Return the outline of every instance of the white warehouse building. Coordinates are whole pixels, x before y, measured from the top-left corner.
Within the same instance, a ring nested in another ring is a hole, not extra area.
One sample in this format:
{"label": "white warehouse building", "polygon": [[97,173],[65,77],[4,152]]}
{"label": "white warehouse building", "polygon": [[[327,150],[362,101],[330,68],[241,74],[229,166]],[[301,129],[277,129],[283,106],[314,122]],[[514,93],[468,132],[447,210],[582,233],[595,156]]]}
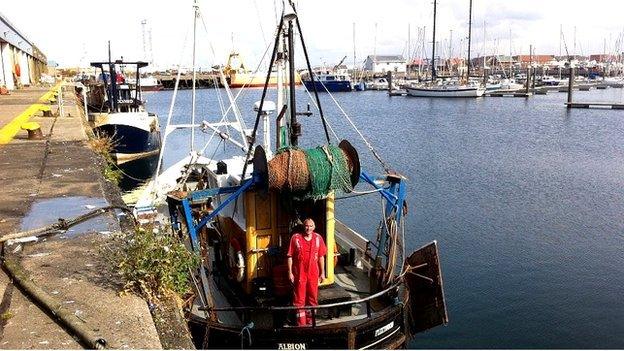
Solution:
{"label": "white warehouse building", "polygon": [[402,73],[406,72],[407,63],[405,59],[400,55],[378,55],[374,56],[369,54],[364,62],[364,70],[375,74],[379,73],[383,74],[387,72]]}
{"label": "white warehouse building", "polygon": [[47,60],[45,55],[21,33],[0,13],[0,87],[5,86],[9,91],[24,86],[28,86],[36,83],[40,81],[41,74],[47,72]]}

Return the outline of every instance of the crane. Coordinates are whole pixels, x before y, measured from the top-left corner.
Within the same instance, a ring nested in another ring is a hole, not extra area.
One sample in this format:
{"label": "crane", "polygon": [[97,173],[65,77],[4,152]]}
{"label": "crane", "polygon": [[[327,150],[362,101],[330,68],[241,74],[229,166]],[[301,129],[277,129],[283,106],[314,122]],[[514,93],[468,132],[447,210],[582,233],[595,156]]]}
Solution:
{"label": "crane", "polygon": [[340,62],[333,67],[333,70],[335,70],[344,62],[347,57],[346,54],[340,61]]}

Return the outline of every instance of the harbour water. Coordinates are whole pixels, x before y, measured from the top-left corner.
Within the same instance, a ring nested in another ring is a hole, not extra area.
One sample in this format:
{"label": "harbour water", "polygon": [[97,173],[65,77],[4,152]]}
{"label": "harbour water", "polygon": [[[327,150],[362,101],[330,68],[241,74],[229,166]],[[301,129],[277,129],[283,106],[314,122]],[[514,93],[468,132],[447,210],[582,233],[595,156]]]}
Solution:
{"label": "harbour water", "polygon": [[[556,93],[528,98],[432,99],[388,97],[386,93],[369,91],[357,93],[338,93],[333,95],[387,163],[409,179],[409,209],[406,239],[408,252],[436,239],[439,245],[450,323],[419,336],[407,346],[417,348],[624,348],[624,215],[624,111],[564,108],[566,94]],[[375,174],[383,171],[326,95],[322,95],[325,116],[340,137],[351,140],[360,152],[365,169]],[[380,206],[378,198],[362,196],[347,208],[336,206],[339,218],[368,237],[375,236],[376,220],[358,214],[365,208]],[[215,90],[198,90],[197,120],[221,118]],[[311,147],[323,143],[324,136],[318,114],[301,118],[304,132],[303,147]],[[186,154],[189,139],[180,132],[167,140],[165,167]],[[172,91],[146,94],[148,110],[158,114],[164,127]],[[623,102],[623,88],[575,93],[575,100]],[[241,96],[239,104],[249,128],[253,127],[252,103],[260,99],[261,89],[250,89]],[[190,116],[190,91],[179,91],[173,120],[188,122]],[[201,148],[209,136],[198,132],[197,148]],[[216,149],[208,148],[204,155],[211,156]]]}

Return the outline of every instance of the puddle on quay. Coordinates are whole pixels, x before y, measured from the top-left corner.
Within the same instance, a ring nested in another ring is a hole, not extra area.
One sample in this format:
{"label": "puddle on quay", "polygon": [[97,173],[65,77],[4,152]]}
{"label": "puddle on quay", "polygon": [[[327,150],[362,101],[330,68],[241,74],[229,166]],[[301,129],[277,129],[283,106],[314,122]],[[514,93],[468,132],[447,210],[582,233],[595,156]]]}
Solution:
{"label": "puddle on quay", "polygon": [[[69,220],[85,214],[102,207],[108,206],[108,202],[102,198],[98,198],[77,196],[75,197],[64,197],[36,200],[27,214],[22,220],[21,225],[21,230],[25,231],[48,226],[57,223],[59,218]],[[108,213],[103,214],[80,223],[69,228],[67,232],[60,235],[64,237],[69,238],[82,234],[97,232],[103,233],[112,232],[118,227],[117,221]]]}

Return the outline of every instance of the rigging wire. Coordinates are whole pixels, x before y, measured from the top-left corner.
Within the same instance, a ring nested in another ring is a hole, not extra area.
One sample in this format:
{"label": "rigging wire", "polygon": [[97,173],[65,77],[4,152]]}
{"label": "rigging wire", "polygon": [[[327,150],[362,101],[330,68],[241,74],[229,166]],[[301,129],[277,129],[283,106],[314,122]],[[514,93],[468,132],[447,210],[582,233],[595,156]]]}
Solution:
{"label": "rigging wire", "polygon": [[266,38],[265,33],[263,29],[262,22],[258,6],[256,0],[253,0],[254,5],[256,12],[257,17],[259,20],[259,24],[263,40],[263,43],[266,45],[264,46],[268,45]]}
{"label": "rigging wire", "polygon": [[381,157],[357,127],[352,120],[340,105],[331,93],[327,88],[322,81],[319,81],[330,97],[342,113],[352,127],[357,133],[375,157],[382,165],[386,172],[390,172],[390,168],[388,165]]}
{"label": "rigging wire", "polygon": [[174,85],[174,89],[168,113],[164,136],[161,146],[161,151],[158,160],[157,166],[155,172],[155,178],[153,182],[151,182],[152,188],[147,190],[151,197],[152,202],[157,196],[156,192],[157,180],[161,170],[164,156],[163,150],[165,150],[167,139],[169,133],[168,129],[170,125],[177,96],[181,74],[181,68],[187,43],[189,31],[188,27],[185,34],[181,52],[180,59],[177,66],[177,74],[176,79]]}

